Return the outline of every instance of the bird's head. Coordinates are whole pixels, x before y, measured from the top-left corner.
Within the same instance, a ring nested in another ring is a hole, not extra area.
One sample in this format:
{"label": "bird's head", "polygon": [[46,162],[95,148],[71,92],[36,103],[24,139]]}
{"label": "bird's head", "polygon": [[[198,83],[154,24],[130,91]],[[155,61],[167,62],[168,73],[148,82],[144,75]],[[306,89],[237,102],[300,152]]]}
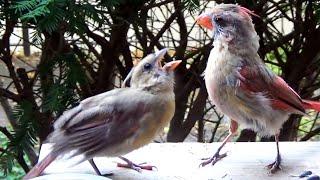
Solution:
{"label": "bird's head", "polygon": [[123,83],[123,87],[127,87],[142,88],[146,89],[146,90],[161,91],[173,90],[174,82],[174,78],[173,76],[175,68],[181,63],[181,60],[173,61],[166,63],[162,68],[161,61],[166,53],[167,53],[167,49],[164,49],[148,55],[144,58],[134,67],[133,67],[131,71],[126,78]]}
{"label": "bird's head", "polygon": [[214,39],[224,40],[225,41],[230,42],[234,40],[239,41],[247,39],[247,41],[253,38],[257,38],[252,21],[251,16],[258,16],[248,9],[238,5],[232,4],[219,4],[213,8],[209,11],[202,14],[197,17],[196,22],[203,27],[212,30],[214,35]]}

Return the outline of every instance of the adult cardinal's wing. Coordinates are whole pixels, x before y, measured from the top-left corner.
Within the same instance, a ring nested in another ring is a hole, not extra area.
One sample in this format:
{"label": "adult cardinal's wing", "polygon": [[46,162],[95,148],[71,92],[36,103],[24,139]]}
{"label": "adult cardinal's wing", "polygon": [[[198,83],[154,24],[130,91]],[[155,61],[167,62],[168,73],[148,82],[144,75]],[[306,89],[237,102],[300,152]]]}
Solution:
{"label": "adult cardinal's wing", "polygon": [[86,103],[81,104],[81,110],[73,117],[60,126],[60,128],[55,130],[50,141],[55,143],[54,150],[61,152],[67,152],[75,149],[79,151],[75,155],[80,154],[84,154],[88,156],[100,151],[105,148],[123,142],[132,136],[139,128],[139,122],[146,114],[151,113],[152,105],[146,99],[150,94],[134,90],[130,90],[119,93],[115,96],[109,96],[96,102],[97,106],[91,106],[94,102],[89,102],[90,106],[86,107]]}
{"label": "adult cardinal's wing", "polygon": [[299,95],[290,87],[287,84],[282,78],[274,74],[263,65],[257,66],[251,66],[243,65],[239,70],[239,87],[248,94],[256,93],[260,93],[262,94],[271,100],[271,106],[276,109],[279,109],[291,111],[297,111],[301,113],[305,113],[305,109],[303,108],[302,101]]}

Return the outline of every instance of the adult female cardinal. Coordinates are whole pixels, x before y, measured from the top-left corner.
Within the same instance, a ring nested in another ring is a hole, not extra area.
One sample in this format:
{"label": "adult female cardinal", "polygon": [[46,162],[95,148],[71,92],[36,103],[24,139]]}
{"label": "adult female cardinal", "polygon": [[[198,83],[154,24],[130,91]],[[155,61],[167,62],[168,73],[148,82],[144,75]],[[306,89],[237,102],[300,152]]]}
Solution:
{"label": "adult female cardinal", "polygon": [[281,157],[279,151],[278,139],[279,131],[284,123],[292,113],[305,115],[305,109],[312,109],[320,111],[320,103],[301,99],[297,93],[287,85],[285,81],[267,68],[257,53],[259,46],[259,39],[253,25],[251,17],[254,13],[247,9],[238,5],[230,4],[221,4],[214,7],[211,11],[201,14],[197,19],[198,24],[213,31],[214,47],[211,51],[205,72],[205,81],[207,90],[211,101],[225,114],[231,119],[230,132],[214,156],[200,164],[204,166],[210,163],[215,164],[217,161],[226,156],[226,154],[219,154],[220,150],[236,131],[239,124],[254,130],[263,136],[268,136],[275,135],[275,139],[277,147],[277,154],[276,161],[269,165],[270,172],[273,173],[280,168]]}
{"label": "adult female cardinal", "polygon": [[[54,124],[54,130],[50,137],[49,142],[54,143],[52,152],[35,166],[23,179],[28,179],[38,176],[49,164],[59,156],[74,150],[73,156],[82,155],[82,161],[87,160],[92,164],[96,172],[100,174],[92,159],[93,157],[106,156],[110,157],[123,155],[143,146],[152,141],[156,134],[162,130],[173,117],[175,109],[174,87],[173,70],[178,66],[181,61],[173,61],[168,63],[161,67],[160,62],[166,52],[166,48],[153,54],[148,55],[133,68],[125,80],[123,88],[116,89],[85,99],[76,107],[64,113]],[[150,169],[150,166],[145,166],[137,165],[123,157],[119,157],[128,163],[127,165],[122,165],[136,170],[143,169]]]}

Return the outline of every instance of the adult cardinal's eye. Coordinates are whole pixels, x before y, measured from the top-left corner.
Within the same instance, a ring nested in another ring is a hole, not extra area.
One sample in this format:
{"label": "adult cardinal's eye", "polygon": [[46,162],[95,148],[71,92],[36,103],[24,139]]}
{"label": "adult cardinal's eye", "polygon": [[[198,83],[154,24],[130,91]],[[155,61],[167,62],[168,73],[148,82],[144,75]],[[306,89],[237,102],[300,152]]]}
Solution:
{"label": "adult cardinal's eye", "polygon": [[223,19],[221,17],[217,16],[213,19],[218,23],[221,22]]}
{"label": "adult cardinal's eye", "polygon": [[149,63],[146,63],[144,66],[145,71],[146,70],[150,70],[152,67],[153,66]]}

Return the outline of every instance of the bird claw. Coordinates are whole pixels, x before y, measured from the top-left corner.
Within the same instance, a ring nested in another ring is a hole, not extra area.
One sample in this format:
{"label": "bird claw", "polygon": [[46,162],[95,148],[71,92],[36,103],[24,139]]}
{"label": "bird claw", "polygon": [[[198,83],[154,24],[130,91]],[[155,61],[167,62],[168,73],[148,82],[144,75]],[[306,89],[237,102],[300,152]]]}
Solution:
{"label": "bird claw", "polygon": [[204,158],[200,159],[205,161],[201,163],[200,163],[199,167],[203,167],[211,163],[212,165],[216,165],[214,164],[223,158],[227,156],[227,153],[219,154],[219,152],[218,152],[216,153],[211,157],[209,158]]}
{"label": "bird claw", "polygon": [[268,168],[270,173],[273,174],[282,169],[279,162],[276,161],[272,163],[268,165],[267,164],[267,168]]}
{"label": "bird claw", "polygon": [[268,170],[269,168],[269,173],[272,174],[273,174],[282,169],[280,165],[281,163],[281,158],[279,155],[274,162],[268,165],[267,166]]}
{"label": "bird claw", "polygon": [[153,170],[153,168],[156,168],[157,170],[156,166],[148,165],[141,165],[143,164],[147,164],[145,163],[138,164],[132,163],[128,163],[124,164],[122,163],[118,163],[117,166],[119,167],[132,169],[138,172],[141,172],[142,169],[147,170]]}
{"label": "bird claw", "polygon": [[153,168],[156,168],[157,170],[156,166],[148,165],[142,165],[147,163],[146,162],[138,164],[133,163],[133,162],[128,159],[124,157],[120,156],[119,158],[126,162],[126,164],[120,163],[117,164],[118,167],[120,167],[132,169],[138,172],[141,172],[142,169],[147,170],[153,170]]}

